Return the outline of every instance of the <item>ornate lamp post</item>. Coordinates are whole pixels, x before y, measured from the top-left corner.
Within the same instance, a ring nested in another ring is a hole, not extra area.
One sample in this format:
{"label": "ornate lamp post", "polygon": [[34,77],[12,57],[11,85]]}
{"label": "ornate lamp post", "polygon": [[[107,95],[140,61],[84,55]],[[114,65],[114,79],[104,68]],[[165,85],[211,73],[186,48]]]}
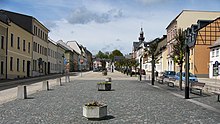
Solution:
{"label": "ornate lamp post", "polygon": [[186,65],[185,70],[186,75],[185,82],[186,80],[185,84],[186,82],[185,87],[185,99],[189,99],[189,50],[192,46],[193,48],[196,42],[195,35],[195,34],[193,29],[187,29],[186,31],[185,38],[186,36],[185,45],[186,43],[185,50],[185,61]]}

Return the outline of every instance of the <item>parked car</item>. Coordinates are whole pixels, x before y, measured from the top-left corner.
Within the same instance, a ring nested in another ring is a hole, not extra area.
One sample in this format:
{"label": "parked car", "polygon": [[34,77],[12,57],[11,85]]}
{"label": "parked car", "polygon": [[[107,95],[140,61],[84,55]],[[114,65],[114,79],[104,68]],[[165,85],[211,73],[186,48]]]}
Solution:
{"label": "parked car", "polygon": [[174,71],[165,71],[163,74],[164,78],[175,78],[176,72]]}
{"label": "parked car", "polygon": [[94,67],[93,72],[99,72],[101,70],[99,68],[95,68]]}
{"label": "parked car", "polygon": [[[198,80],[196,76],[191,73],[189,73],[189,82],[198,82]],[[176,80],[180,80],[180,72],[178,72],[175,76]],[[185,81],[186,73],[184,72],[182,72],[182,80]]]}

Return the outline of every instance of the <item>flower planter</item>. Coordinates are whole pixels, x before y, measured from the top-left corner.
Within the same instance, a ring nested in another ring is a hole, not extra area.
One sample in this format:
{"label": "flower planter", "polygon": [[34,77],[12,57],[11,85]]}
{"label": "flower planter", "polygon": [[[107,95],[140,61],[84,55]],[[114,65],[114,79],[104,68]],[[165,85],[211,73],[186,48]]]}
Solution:
{"label": "flower planter", "polygon": [[104,80],[107,82],[111,82],[111,77],[108,77]]}
{"label": "flower planter", "polygon": [[107,70],[105,70],[101,73],[105,76],[107,75]]}
{"label": "flower planter", "polygon": [[111,89],[111,82],[100,82],[102,83],[97,83],[98,91],[110,91]]}
{"label": "flower planter", "polygon": [[107,105],[103,104],[102,105],[94,106],[91,105],[91,106],[84,105],[83,108],[83,116],[89,119],[99,119],[104,117],[107,116]]}

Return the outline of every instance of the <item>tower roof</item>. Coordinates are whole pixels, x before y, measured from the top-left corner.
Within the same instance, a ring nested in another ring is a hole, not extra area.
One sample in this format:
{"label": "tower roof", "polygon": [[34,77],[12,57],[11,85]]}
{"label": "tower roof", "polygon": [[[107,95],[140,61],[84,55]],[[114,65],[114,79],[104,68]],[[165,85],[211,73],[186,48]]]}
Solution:
{"label": "tower roof", "polygon": [[139,42],[143,42],[145,38],[144,35],[143,28],[141,28],[140,37],[138,38],[139,40]]}

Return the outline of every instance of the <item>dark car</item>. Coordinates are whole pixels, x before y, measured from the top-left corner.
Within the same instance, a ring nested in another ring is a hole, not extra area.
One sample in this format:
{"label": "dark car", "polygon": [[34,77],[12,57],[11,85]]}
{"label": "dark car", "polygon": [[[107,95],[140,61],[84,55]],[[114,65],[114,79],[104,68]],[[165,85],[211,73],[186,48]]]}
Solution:
{"label": "dark car", "polygon": [[93,72],[99,72],[101,70],[99,68],[95,68],[94,67]]}
{"label": "dark car", "polygon": [[165,79],[166,78],[175,78],[176,72],[174,71],[165,71],[163,75]]}

